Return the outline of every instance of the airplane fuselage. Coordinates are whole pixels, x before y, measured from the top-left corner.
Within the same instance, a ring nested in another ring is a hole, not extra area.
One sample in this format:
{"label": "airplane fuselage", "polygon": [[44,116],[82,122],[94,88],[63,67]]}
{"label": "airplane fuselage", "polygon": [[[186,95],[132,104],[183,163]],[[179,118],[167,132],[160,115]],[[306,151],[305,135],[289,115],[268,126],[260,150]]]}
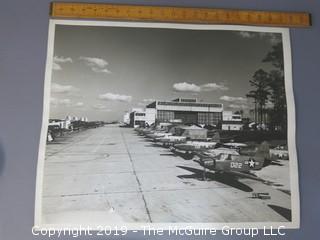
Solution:
{"label": "airplane fuselage", "polygon": [[167,137],[172,135],[172,133],[160,132],[153,132],[155,133],[150,133],[146,135],[146,137],[154,139],[161,137]]}
{"label": "airplane fuselage", "polygon": [[200,165],[207,169],[219,172],[229,172],[233,171],[238,172],[248,172],[252,170],[260,170],[262,167],[264,158],[263,160],[259,157],[254,157],[237,155],[225,154],[220,154],[218,158],[206,157],[205,156],[199,161],[197,161]]}
{"label": "airplane fuselage", "polygon": [[190,152],[202,150],[208,149],[212,149],[216,146],[216,142],[212,142],[194,141],[188,141],[185,143],[181,144],[177,144],[176,143],[175,148],[182,151]]}
{"label": "airplane fuselage", "polygon": [[185,143],[186,141],[186,137],[182,136],[163,136],[165,137],[160,137],[155,139],[155,141],[162,142],[160,143],[167,144],[174,144]]}

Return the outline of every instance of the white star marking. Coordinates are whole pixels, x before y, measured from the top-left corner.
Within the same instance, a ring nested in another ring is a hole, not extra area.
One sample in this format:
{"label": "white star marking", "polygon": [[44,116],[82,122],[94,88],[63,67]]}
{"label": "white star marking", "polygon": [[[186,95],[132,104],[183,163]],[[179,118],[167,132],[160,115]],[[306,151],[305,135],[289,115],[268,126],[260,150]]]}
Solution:
{"label": "white star marking", "polygon": [[249,167],[251,168],[255,167],[255,161],[252,159],[250,159],[249,162]]}

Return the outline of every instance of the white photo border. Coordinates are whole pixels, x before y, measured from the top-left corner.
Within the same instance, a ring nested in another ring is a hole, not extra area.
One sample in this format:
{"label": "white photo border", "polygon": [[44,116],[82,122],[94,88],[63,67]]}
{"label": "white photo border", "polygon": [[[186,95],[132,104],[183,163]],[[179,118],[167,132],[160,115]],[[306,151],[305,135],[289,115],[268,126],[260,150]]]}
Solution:
{"label": "white photo border", "polygon": [[[298,166],[296,146],[296,132],[295,109],[292,78],[292,62],[291,55],[290,34],[288,28],[264,27],[233,25],[190,24],[176,23],[131,22],[121,21],[101,21],[79,20],[61,20],[51,19],[49,24],[46,65],[44,86],[43,109],[42,122],[38,156],[36,183],[34,223],[34,228],[39,230],[44,229],[54,229],[79,228],[85,226],[93,230],[101,230],[97,224],[85,223],[83,225],[75,224],[46,224],[42,222],[42,205],[43,177],[47,131],[50,108],[50,90],[52,74],[55,29],[55,25],[86,26],[133,27],[136,28],[156,28],[173,29],[196,30],[211,30],[242,31],[263,32],[278,33],[282,34],[284,65],[284,70],[285,86],[287,103],[288,131],[287,137],[290,160],[291,209],[292,217],[291,222],[247,222],[225,223],[125,223],[111,226],[116,227],[126,226],[127,230],[143,230],[143,226],[149,226],[153,228],[158,228],[168,230],[176,227],[180,229],[192,228],[195,229],[202,229],[207,228],[219,230],[226,226],[238,228],[253,228],[266,229],[283,227],[289,229],[300,227],[300,208],[299,185]],[[99,223],[99,226],[110,226],[109,221],[104,223]]]}

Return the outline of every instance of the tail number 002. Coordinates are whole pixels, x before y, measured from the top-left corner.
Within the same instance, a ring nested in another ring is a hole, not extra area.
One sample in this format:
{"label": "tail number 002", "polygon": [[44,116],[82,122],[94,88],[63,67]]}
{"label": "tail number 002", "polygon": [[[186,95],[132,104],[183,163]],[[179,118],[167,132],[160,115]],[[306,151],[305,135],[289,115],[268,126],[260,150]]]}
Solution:
{"label": "tail number 002", "polygon": [[244,165],[240,162],[231,162],[230,164],[230,168],[235,168],[239,169],[243,167],[241,166]]}

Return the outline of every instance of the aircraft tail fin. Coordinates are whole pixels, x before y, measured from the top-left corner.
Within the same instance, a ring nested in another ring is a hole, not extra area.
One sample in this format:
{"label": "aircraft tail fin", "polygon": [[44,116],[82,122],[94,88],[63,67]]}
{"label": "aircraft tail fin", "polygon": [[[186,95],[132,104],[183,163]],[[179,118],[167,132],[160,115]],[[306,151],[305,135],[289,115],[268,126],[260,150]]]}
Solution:
{"label": "aircraft tail fin", "polygon": [[255,154],[255,160],[260,164],[257,164],[255,168],[256,170],[261,169],[264,165],[265,161],[270,159],[270,155],[269,151],[270,149],[269,144],[266,141],[262,142],[260,146],[259,145]]}

